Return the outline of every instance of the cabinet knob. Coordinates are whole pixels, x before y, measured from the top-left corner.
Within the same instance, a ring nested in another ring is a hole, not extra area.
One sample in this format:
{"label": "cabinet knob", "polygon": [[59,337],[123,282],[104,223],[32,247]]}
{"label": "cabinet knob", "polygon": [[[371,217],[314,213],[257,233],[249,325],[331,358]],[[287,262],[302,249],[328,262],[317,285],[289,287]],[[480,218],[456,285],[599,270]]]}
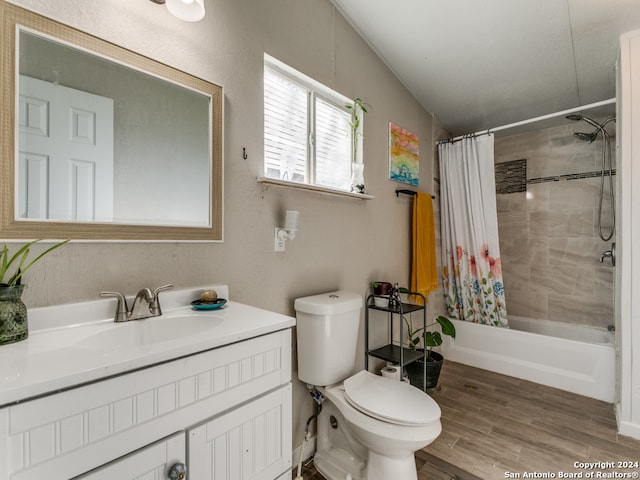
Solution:
{"label": "cabinet knob", "polygon": [[169,480],[184,480],[186,477],[186,465],[182,463],[176,463],[169,469],[168,476]]}

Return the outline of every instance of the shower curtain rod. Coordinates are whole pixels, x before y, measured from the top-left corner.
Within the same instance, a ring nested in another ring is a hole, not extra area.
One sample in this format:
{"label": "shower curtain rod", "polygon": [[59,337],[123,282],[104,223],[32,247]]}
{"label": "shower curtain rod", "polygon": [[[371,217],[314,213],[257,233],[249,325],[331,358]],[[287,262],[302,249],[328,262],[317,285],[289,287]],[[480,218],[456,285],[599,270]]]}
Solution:
{"label": "shower curtain rod", "polygon": [[438,141],[437,144],[446,143],[452,143],[460,140],[466,137],[471,137],[488,134],[540,121],[567,115],[585,110],[616,103],[615,97],[610,99],[578,107],[541,116],[505,125],[484,130],[471,134],[462,135],[448,139]]}

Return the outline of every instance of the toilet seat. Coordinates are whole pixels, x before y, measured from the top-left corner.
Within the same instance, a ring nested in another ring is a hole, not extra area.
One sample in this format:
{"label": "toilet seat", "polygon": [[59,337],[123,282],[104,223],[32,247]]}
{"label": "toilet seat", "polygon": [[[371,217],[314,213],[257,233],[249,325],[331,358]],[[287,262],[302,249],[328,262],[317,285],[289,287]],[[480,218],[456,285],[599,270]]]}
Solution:
{"label": "toilet seat", "polygon": [[350,405],[365,414],[382,421],[398,425],[411,426],[424,426],[439,420],[441,413],[439,406],[429,395],[410,385],[393,379],[385,378],[363,370],[345,380],[343,384],[345,398]]}

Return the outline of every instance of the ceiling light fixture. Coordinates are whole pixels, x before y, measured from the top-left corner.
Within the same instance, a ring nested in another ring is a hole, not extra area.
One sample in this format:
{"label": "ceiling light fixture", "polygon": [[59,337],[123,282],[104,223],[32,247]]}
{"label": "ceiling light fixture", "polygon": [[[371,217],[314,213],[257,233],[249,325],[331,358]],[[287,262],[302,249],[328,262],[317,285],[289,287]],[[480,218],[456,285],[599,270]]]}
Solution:
{"label": "ceiling light fixture", "polygon": [[205,13],[204,0],[150,0],[157,4],[165,4],[170,13],[181,20],[188,21],[198,21],[205,17]]}

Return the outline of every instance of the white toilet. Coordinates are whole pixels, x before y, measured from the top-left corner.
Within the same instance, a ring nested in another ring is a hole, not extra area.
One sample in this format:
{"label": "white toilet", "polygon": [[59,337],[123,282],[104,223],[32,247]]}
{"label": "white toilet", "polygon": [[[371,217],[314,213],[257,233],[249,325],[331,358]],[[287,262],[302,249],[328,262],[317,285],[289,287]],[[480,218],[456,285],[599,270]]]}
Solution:
{"label": "white toilet", "polygon": [[363,371],[354,373],[362,297],[346,291],[338,291],[296,299],[298,374],[300,380],[318,389],[325,397],[318,420],[316,453],[314,459],[317,470],[329,480],[387,480],[392,479],[417,480],[414,452],[431,443],[441,433],[440,408],[430,396],[409,384]]}

